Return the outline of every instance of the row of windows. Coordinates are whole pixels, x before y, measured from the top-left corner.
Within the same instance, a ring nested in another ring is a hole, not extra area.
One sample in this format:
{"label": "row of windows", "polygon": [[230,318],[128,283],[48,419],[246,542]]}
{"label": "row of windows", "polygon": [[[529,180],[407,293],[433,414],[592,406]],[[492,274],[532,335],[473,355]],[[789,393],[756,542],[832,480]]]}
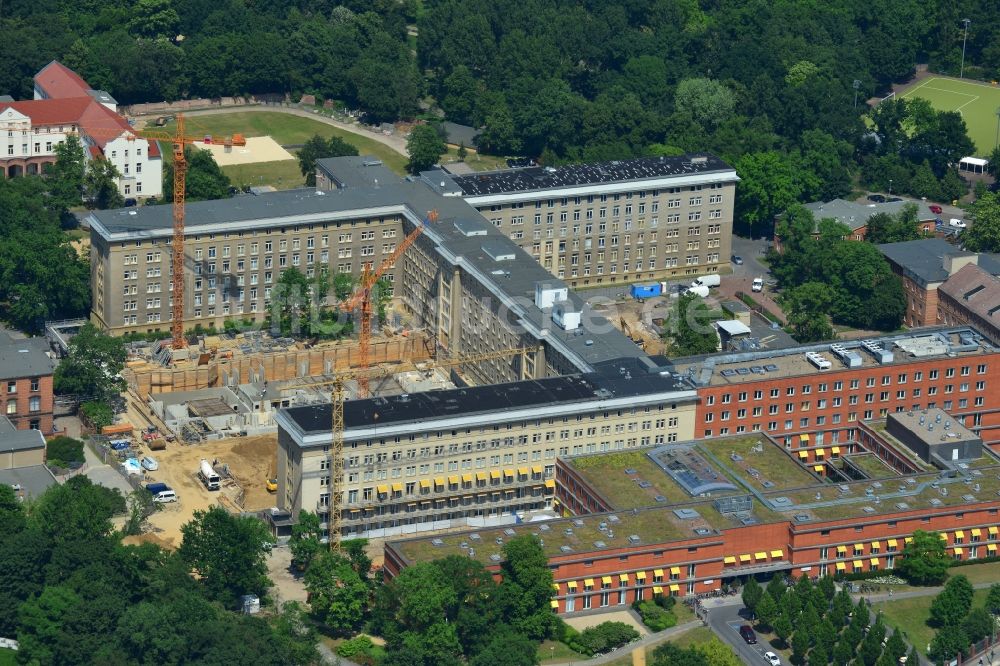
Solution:
{"label": "row of windows", "polygon": [[[290,228],[281,227],[270,229],[227,232],[220,234],[215,233],[189,236],[185,240],[190,243],[199,243],[206,240],[214,240],[219,237],[224,240],[236,238],[278,235],[283,236],[290,233],[305,233],[312,232],[317,226],[321,230],[327,230],[331,225],[335,228],[352,228],[398,222],[395,218],[367,218],[365,219],[347,223],[327,222],[319,224],[310,224]],[[144,240],[136,240],[131,242],[127,241],[121,242],[119,247],[124,248],[132,246],[137,247],[143,247]],[[147,241],[146,245],[158,246],[169,245],[170,241],[163,239]],[[398,226],[383,230],[383,238],[395,237]],[[260,243],[251,243],[251,254],[259,253]],[[272,241],[266,241],[265,246],[271,245]],[[345,233],[340,235],[349,237],[351,233]],[[350,238],[345,238],[342,242],[350,242]],[[375,239],[373,235],[365,239]],[[236,246],[239,254],[240,244]],[[392,234],[386,235],[390,230]]]}
{"label": "row of windows", "polygon": [[[825,415],[815,417],[814,422],[808,417],[799,417],[797,427],[795,419],[786,419],[783,423],[783,427],[779,427],[779,421],[768,421],[766,429],[769,433],[781,429],[787,431],[808,428],[814,425],[818,427],[841,424],[844,415],[838,413],[830,416],[829,423]],[[869,409],[861,412],[861,420],[868,421],[876,418],[875,411]],[[846,423],[853,423],[859,421],[859,412],[852,411],[846,414]],[[955,402],[951,400],[946,400],[939,406],[945,411],[956,408]],[[957,409],[967,409],[969,405],[969,400],[964,398],[957,401]],[[984,406],[984,399],[981,395],[973,399],[973,406],[979,407]],[[749,432],[755,432],[762,430],[762,423],[755,423],[750,425]],[[745,424],[736,426],[735,434],[748,432],[748,428]],[[880,408],[877,418],[885,418],[890,411],[886,408]],[[718,434],[722,436],[729,435],[731,430],[727,427],[722,427]],[[925,408],[932,409],[938,407],[937,402],[928,402]],[[713,437],[713,429],[707,429],[703,431],[705,437]],[[898,413],[905,411],[906,407],[902,405],[897,405],[894,411]],[[912,404],[909,409],[918,410],[923,408],[921,404]],[[711,423],[714,419],[710,415],[706,415],[706,422]],[[835,442],[837,433],[833,432]],[[728,417],[719,420],[728,420]]]}
{"label": "row of windows", "polygon": [[[7,394],[16,394],[18,391],[18,380],[8,380],[7,385]],[[30,391],[35,392],[40,391],[40,378],[30,378]]]}
{"label": "row of windows", "polygon": [[[29,399],[29,412],[37,412],[41,411],[41,398],[38,396],[34,396]],[[6,403],[6,415],[13,415],[17,414],[17,401],[11,400]]]}
{"label": "row of windows", "polygon": [[[941,376],[940,369],[934,369],[927,372],[927,380],[931,381],[936,380]],[[988,364],[982,363],[975,366],[976,375],[987,375]],[[963,365],[958,370],[960,376],[970,376],[972,372],[972,365]],[[896,384],[906,384],[910,376],[909,373],[897,373]],[[830,387],[830,383],[822,382],[816,386],[816,393],[825,393]],[[812,394],[813,384],[804,384],[799,389],[802,395]],[[733,393],[722,393],[719,399],[723,405],[732,401]],[[944,378],[952,378],[956,376],[956,367],[949,367],[944,370]],[[853,390],[860,388],[861,378],[849,379],[849,388]],[[917,371],[912,374],[912,382],[919,382],[924,380],[924,371]],[[843,380],[839,380],[832,383],[832,391],[842,391],[845,385]],[[770,388],[769,393],[769,398],[778,398],[782,393],[781,388]],[[892,384],[892,375],[882,375],[881,380],[881,386],[888,386]],[[866,388],[876,386],[877,378],[873,376],[868,376],[865,381]],[[750,392],[742,391],[736,394],[738,402],[746,402]],[[786,386],[783,395],[792,396],[796,394],[796,386]],[[765,391],[758,389],[753,391],[753,400],[762,400]],[[711,405],[715,403],[715,395],[708,395],[705,403]],[[981,382],[977,382],[977,390],[981,390],[980,386]]]}
{"label": "row of windows", "polygon": [[[594,203],[595,199],[601,203],[605,203],[610,200],[614,202],[623,200],[630,201],[635,197],[641,200],[647,196],[656,197],[662,193],[660,189],[621,193],[565,197],[559,199],[559,205],[563,207],[570,205],[570,200],[575,205],[580,205],[585,202],[589,204]],[[721,189],[727,185],[723,183],[714,183],[707,185],[695,185],[688,187],[674,187],[662,189],[665,194],[677,194],[685,191],[700,192],[705,189],[714,190]],[[498,211],[507,208],[514,210],[526,208],[526,202],[515,202],[510,204],[494,204],[488,207],[490,211]],[[549,208],[555,208],[557,199],[535,200],[533,204],[535,209],[541,209],[544,205]],[[721,201],[721,194],[714,193],[709,196],[710,203],[717,203]],[[701,205],[702,196],[694,196],[689,199],[692,205]],[[483,206],[480,210],[487,210]]]}

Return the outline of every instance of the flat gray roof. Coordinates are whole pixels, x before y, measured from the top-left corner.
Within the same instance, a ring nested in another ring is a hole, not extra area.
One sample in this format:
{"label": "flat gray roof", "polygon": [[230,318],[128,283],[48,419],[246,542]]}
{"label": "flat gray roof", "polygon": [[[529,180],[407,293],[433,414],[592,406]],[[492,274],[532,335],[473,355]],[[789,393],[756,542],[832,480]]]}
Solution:
{"label": "flat gray roof", "polygon": [[401,183],[402,179],[384,165],[380,158],[370,155],[318,159],[316,164],[317,170],[323,171],[339,188],[354,187],[373,187]]}
{"label": "flat gray roof", "polygon": [[6,333],[0,331],[0,379],[12,379],[30,377],[38,377],[53,374],[55,365],[54,361],[48,356],[49,346],[47,339],[40,337],[21,339],[14,339]]}
{"label": "flat gray roof", "polygon": [[0,483],[20,488],[23,493],[31,498],[38,498],[49,488],[57,484],[56,480],[49,469],[43,465],[0,470]]}
{"label": "flat gray roof", "polygon": [[[534,306],[535,284],[540,282],[556,288],[566,284],[541,267],[536,260],[497,229],[461,197],[442,196],[418,178],[384,185],[323,191],[306,188],[187,204],[185,229],[188,235],[270,229],[286,225],[317,224],[384,216],[401,216],[415,226],[432,210],[438,211],[438,222],[428,226],[418,243],[433,242],[435,251],[453,266],[461,267],[504,307],[509,318],[538,340],[543,339],[567,357],[583,372],[591,371],[594,363],[620,358],[646,358],[643,351],[570,290],[569,300],[582,315],[583,326],[569,332],[552,323],[551,314]],[[171,204],[91,212],[86,218],[95,233],[110,242],[171,238],[173,220]],[[484,248],[506,247],[513,258],[497,262]],[[358,158],[331,158],[325,163],[335,169],[340,161],[356,165]],[[466,236],[470,229],[478,229],[486,234]]]}

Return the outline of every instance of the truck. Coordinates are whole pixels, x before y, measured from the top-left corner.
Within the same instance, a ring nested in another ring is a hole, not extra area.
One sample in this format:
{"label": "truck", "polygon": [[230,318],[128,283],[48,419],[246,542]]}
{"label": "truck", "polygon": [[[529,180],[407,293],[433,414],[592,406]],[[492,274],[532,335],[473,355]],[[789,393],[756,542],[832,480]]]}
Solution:
{"label": "truck", "polygon": [[717,287],[721,284],[721,280],[720,276],[716,274],[707,275],[697,278],[693,281],[691,286]]}
{"label": "truck", "polygon": [[630,296],[635,299],[640,300],[655,297],[661,295],[662,292],[661,283],[657,282],[649,285],[634,284],[630,286]]}
{"label": "truck", "polygon": [[173,502],[177,501],[176,492],[164,483],[160,482],[146,484],[146,489],[152,494],[154,502],[162,503]]}
{"label": "truck", "polygon": [[221,486],[220,482],[220,478],[210,463],[206,459],[202,459],[199,466],[198,475],[206,487],[210,491],[219,490]]}

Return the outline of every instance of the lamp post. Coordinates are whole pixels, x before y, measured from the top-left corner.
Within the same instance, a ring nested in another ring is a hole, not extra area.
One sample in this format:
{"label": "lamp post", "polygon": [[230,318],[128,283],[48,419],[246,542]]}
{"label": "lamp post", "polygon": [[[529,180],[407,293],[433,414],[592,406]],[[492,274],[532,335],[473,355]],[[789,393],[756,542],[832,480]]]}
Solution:
{"label": "lamp post", "polygon": [[967,37],[969,24],[971,23],[971,20],[965,17],[962,21],[964,25],[965,29],[963,40],[963,45],[962,60],[960,72],[960,78],[964,78],[964,62],[965,58]]}
{"label": "lamp post", "polygon": [[889,179],[889,182],[888,193],[891,197],[892,181],[893,183],[892,179]]}
{"label": "lamp post", "polygon": [[995,138],[995,150],[1000,144],[1000,107],[998,107],[995,112],[997,116],[997,130]]}
{"label": "lamp post", "polygon": [[858,92],[861,85],[861,81],[856,79],[853,82],[852,86],[854,89],[854,108],[857,109],[857,102]]}

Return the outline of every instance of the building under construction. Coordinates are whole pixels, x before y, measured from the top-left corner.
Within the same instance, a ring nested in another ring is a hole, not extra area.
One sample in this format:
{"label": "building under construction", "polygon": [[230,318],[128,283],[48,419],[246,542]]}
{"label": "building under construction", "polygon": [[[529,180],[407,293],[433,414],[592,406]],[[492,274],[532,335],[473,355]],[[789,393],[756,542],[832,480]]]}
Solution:
{"label": "building under construction", "polygon": [[[370,157],[320,160],[316,189],[279,192],[188,204],[185,234],[185,325],[221,328],[227,319],[264,321],[281,271],[296,266],[308,277],[327,265],[332,272],[359,274],[396,255],[397,243],[414,242],[385,275],[410,329],[425,333],[438,360],[477,358],[451,367],[463,378],[453,389],[347,401],[343,410],[343,535],[388,536],[432,529],[515,521],[519,512],[552,507],[555,457],[693,438],[696,392],[649,356],[457,193],[440,189],[435,172],[403,181]],[[114,333],[170,329],[169,259],[172,218],[169,206],[155,206],[121,211],[95,211],[86,218],[91,228],[94,295],[92,320]],[[655,239],[658,206],[669,208],[678,191],[699,191],[715,182],[733,186],[736,174],[716,160],[672,158],[651,169],[629,169],[611,162],[595,182],[547,180],[539,185],[567,201],[601,197],[643,200],[644,207],[614,207],[623,229],[647,229],[643,243]],[[331,459],[333,408],[329,404],[288,408],[279,412],[278,507],[295,515],[304,508],[330,516],[337,467]],[[258,354],[252,353],[235,375],[237,361],[202,348],[170,353],[168,369],[147,368],[149,392],[260,382]],[[337,362],[301,362],[289,359],[263,378],[290,380],[328,374],[341,369]],[[368,365],[383,362],[374,346],[388,340],[376,335]],[[412,356],[413,349],[387,350],[383,355]],[[178,374],[183,359],[194,385]],[[646,244],[647,257],[656,257],[655,245]],[[308,350],[285,350],[286,359]]]}

